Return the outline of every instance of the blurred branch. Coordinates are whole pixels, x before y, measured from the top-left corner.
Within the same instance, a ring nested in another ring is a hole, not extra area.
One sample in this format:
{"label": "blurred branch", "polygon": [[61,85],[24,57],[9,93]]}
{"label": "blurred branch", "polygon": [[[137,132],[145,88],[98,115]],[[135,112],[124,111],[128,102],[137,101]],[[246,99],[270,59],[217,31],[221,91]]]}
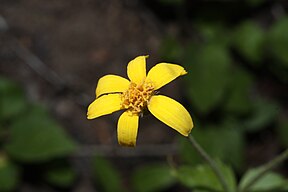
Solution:
{"label": "blurred branch", "polygon": [[[21,44],[16,38],[10,35],[8,36],[11,42],[11,46],[17,57],[18,57],[36,73],[43,79],[54,86],[58,91],[61,90],[69,90],[69,93],[72,94],[72,98],[75,102],[81,106],[86,107],[88,103],[92,100],[87,94],[80,92],[82,93],[76,93],[75,89],[65,80],[58,75],[55,71],[50,68],[38,57],[28,49]],[[0,29],[4,28],[3,29],[2,31],[7,32],[9,31],[9,26],[6,21],[4,17],[0,15]]]}
{"label": "blurred branch", "polygon": [[143,156],[148,157],[163,156],[174,155],[177,153],[178,149],[176,144],[164,144],[160,145],[149,145],[137,146],[137,148],[125,148],[116,146],[108,145],[84,145],[73,155],[76,157],[82,157],[101,156],[107,156],[114,157],[112,156],[123,157],[136,157]]}
{"label": "blurred branch", "polygon": [[261,171],[252,179],[250,181],[242,190],[240,188],[239,190],[240,192],[244,192],[248,191],[248,189],[254,185],[260,179],[267,173],[272,169],[281,163],[288,158],[288,148],[278,156],[266,164],[260,167]]}
{"label": "blurred branch", "polygon": [[83,93],[77,94],[76,95],[75,91],[69,83],[62,78],[54,71],[50,68],[41,60],[29,50],[21,45],[16,39],[13,47],[17,56],[21,59],[34,71],[42,78],[51,84],[56,88],[59,90],[69,90],[69,93],[72,93],[73,100],[78,104],[82,106],[86,107],[88,102],[91,100],[89,96]]}
{"label": "blurred branch", "polygon": [[48,82],[57,87],[64,87],[65,85],[65,81],[56,74],[56,72],[52,70],[41,60],[29,50],[23,46],[17,41],[15,41],[15,43],[13,47],[18,57],[21,59],[32,69],[40,76]]}

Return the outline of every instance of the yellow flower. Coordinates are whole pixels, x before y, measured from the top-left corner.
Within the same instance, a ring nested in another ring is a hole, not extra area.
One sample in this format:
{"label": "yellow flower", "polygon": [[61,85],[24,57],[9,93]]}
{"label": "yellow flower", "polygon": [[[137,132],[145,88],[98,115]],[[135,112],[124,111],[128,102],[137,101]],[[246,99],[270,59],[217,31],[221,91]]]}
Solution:
{"label": "yellow flower", "polygon": [[99,79],[96,89],[96,99],[88,106],[87,119],[93,119],[103,115],[111,114],[116,111],[124,109],[125,111],[120,117],[118,121],[117,135],[119,144],[125,146],[135,146],[138,129],[139,116],[143,113],[143,110],[147,108],[154,116],[164,123],[177,131],[187,137],[193,127],[192,119],[188,111],[178,102],[168,97],[161,95],[156,95],[158,89],[172,81],[178,77],[187,74],[183,67],[175,64],[160,63],[151,68],[151,69],[146,76],[146,58],[149,56],[139,56],[128,63],[127,72],[130,81],[122,77],[115,75],[106,75]]}

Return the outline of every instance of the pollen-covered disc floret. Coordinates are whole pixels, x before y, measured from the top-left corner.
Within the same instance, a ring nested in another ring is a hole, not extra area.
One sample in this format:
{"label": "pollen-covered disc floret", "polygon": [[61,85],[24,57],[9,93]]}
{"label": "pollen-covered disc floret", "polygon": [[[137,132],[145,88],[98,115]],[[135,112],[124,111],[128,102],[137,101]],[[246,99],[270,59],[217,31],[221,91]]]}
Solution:
{"label": "pollen-covered disc floret", "polygon": [[124,109],[128,109],[133,114],[140,114],[147,105],[149,101],[149,100],[154,93],[154,87],[152,83],[150,82],[145,82],[141,85],[137,85],[136,83],[131,82],[129,87],[127,91],[125,91],[122,95],[122,106]]}

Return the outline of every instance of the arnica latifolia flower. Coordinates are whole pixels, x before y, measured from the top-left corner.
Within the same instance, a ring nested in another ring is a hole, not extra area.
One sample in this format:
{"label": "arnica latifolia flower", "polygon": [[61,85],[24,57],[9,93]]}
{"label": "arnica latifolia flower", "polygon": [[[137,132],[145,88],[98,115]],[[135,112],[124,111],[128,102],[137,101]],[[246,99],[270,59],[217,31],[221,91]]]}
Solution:
{"label": "arnica latifolia flower", "polygon": [[118,120],[117,131],[117,135],[119,144],[125,146],[135,146],[137,137],[139,117],[143,114],[143,111],[147,109],[158,119],[184,136],[188,136],[193,126],[192,118],[189,113],[181,104],[174,100],[163,95],[159,95],[157,90],[180,76],[187,74],[184,68],[176,64],[160,63],[151,68],[151,69],[146,76],[146,58],[149,56],[139,56],[128,63],[127,72],[129,80],[120,76],[114,75],[106,75],[99,79],[96,89],[96,99],[88,106],[87,118],[92,119],[115,112],[119,110],[125,110]]}

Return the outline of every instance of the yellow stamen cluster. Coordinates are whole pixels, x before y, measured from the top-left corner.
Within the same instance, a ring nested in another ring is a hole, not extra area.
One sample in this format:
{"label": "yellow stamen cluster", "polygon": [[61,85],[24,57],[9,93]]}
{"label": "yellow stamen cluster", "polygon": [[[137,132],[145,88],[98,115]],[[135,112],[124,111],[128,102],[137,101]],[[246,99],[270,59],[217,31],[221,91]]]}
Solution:
{"label": "yellow stamen cluster", "polygon": [[154,93],[154,87],[152,83],[146,82],[141,85],[138,85],[132,82],[131,83],[127,91],[125,91],[122,95],[122,107],[132,112],[132,114],[140,114],[147,105],[149,101],[149,100]]}

